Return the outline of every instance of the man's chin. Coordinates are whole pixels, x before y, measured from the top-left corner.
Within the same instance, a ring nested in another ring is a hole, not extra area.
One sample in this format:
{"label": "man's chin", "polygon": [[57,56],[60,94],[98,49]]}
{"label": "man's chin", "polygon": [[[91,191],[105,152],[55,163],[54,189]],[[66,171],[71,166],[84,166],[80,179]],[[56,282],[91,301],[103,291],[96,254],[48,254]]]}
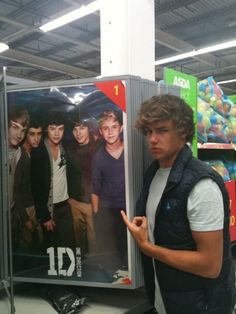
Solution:
{"label": "man's chin", "polygon": [[150,151],[153,156],[161,156],[161,154],[160,150],[152,149]]}
{"label": "man's chin", "polygon": [[62,141],[60,140],[55,140],[51,142],[55,145],[60,145],[58,144]]}
{"label": "man's chin", "polygon": [[19,146],[21,142],[17,142],[16,144],[15,142],[13,143],[8,144],[10,145],[10,147],[14,148],[18,148],[18,146]]}

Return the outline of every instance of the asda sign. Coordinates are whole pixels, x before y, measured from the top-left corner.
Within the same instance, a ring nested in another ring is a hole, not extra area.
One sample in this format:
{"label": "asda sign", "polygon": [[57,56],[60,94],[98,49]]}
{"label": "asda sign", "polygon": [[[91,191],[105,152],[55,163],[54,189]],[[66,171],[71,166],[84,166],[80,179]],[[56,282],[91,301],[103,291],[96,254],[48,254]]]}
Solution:
{"label": "asda sign", "polygon": [[[176,86],[180,87],[180,97],[185,100],[186,103],[193,109],[194,113],[194,120],[197,131],[197,78],[193,76],[168,68],[164,68],[164,82],[168,85]],[[195,130],[195,137],[193,141],[192,147],[194,155],[197,156],[197,133]]]}
{"label": "asda sign", "polygon": [[185,89],[189,89],[190,91],[190,81],[187,79],[185,79],[176,75],[175,77],[174,75],[173,85],[178,86]]}
{"label": "asda sign", "polygon": [[190,105],[192,109],[196,112],[197,102],[197,78],[193,76],[168,68],[164,68],[164,82],[168,85],[176,86],[180,87],[180,97],[184,99],[186,103]]}

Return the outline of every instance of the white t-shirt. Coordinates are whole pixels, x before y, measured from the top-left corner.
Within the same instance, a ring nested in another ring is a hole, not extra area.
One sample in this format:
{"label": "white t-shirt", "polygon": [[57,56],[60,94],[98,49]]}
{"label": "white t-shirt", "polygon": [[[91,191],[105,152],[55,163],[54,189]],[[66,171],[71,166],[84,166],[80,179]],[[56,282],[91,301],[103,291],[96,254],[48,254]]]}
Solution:
{"label": "white t-shirt", "polygon": [[192,190],[189,195],[187,207],[187,213],[190,226],[191,231],[212,231],[219,230],[223,229],[224,219],[224,206],[223,201],[222,194],[219,187],[213,180],[209,179],[203,179],[198,182]]}
{"label": "white t-shirt", "polygon": [[53,203],[58,203],[68,199],[66,170],[66,165],[62,163],[62,161],[59,153],[57,158],[56,160],[52,159],[53,171]]}
{"label": "white t-shirt", "polygon": [[[224,208],[222,194],[217,184],[212,180],[208,178],[199,181],[190,192],[187,205],[187,214],[190,225],[190,229],[193,231],[210,231],[223,229],[224,217]],[[157,207],[166,185],[171,168],[159,168],[157,171],[150,185],[146,208],[146,213],[148,221],[149,240],[153,243],[155,242],[154,238],[155,216]],[[160,291],[159,285],[155,276],[155,307],[159,314],[166,314]]]}
{"label": "white t-shirt", "polygon": [[[152,180],[149,190],[149,193],[147,201],[146,210],[146,214],[148,221],[148,229],[149,237],[150,241],[154,244],[155,243],[154,234],[155,220],[156,210],[163,192],[166,185],[167,181],[171,168],[159,168]],[[161,314],[166,314],[166,313],[163,301],[161,295],[160,289],[155,270],[154,259],[153,260],[153,264],[155,275],[155,307],[158,313]]]}

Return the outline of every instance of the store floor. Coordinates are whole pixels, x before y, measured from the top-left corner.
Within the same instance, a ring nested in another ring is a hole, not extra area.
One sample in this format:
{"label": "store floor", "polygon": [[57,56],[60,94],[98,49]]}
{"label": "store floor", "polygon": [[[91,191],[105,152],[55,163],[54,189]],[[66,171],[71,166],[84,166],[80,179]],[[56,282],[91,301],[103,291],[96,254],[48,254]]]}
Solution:
{"label": "store floor", "polygon": [[[136,291],[118,289],[96,288],[81,287],[80,296],[88,296],[88,300],[81,313],[84,314],[119,314],[123,313],[132,314],[142,314],[149,309],[149,306],[143,290],[134,290]],[[15,295],[14,299],[16,314],[53,314],[58,313],[53,307],[45,298],[42,292],[43,290],[39,284],[22,284],[15,288]],[[0,314],[10,314],[11,312],[10,303],[4,290],[1,290],[0,297]]]}
{"label": "store floor", "polygon": [[[131,290],[102,288],[80,287],[76,287],[77,291],[82,297],[88,297],[88,301],[80,313],[85,314],[142,314],[149,310],[149,306],[143,289]],[[58,313],[46,299],[44,292],[46,287],[39,284],[17,284],[14,289],[15,294],[14,299],[16,314],[54,314]],[[3,288],[0,291],[0,314],[11,314],[11,309],[9,300]],[[233,257],[236,270],[236,244],[232,248]],[[236,306],[235,308],[232,314],[236,314]]]}

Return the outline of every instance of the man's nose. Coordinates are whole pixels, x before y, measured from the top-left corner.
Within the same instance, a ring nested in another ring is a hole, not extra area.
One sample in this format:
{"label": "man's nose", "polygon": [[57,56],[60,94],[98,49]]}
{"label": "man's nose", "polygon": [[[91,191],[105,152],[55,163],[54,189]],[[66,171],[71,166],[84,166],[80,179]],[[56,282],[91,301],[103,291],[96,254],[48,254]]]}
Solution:
{"label": "man's nose", "polygon": [[21,139],[24,135],[24,133],[23,132],[19,130],[17,133],[17,138]]}
{"label": "man's nose", "polygon": [[154,132],[152,132],[149,136],[149,141],[152,142],[158,142],[159,138],[158,140],[158,135]]}

